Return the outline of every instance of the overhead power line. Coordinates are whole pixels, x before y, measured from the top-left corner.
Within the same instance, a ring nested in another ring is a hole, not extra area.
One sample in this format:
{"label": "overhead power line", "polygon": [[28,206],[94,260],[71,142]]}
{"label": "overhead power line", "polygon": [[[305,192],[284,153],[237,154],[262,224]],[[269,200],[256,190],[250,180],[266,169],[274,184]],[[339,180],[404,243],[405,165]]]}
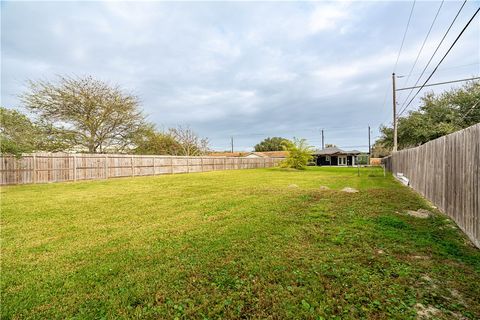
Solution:
{"label": "overhead power line", "polygon": [[[439,68],[437,71],[437,72],[442,71],[455,69],[464,68],[466,67],[480,65],[480,62],[475,62],[477,63],[471,63],[462,65],[454,66],[443,68]],[[402,78],[406,77],[406,75],[397,75],[397,78]],[[412,76],[418,75],[422,74],[419,72],[417,73],[412,73]]]}
{"label": "overhead power line", "polygon": [[[480,79],[480,77],[473,77],[471,78],[461,79],[449,81],[441,82],[430,84],[424,85],[423,87],[428,87],[433,86],[446,84],[453,83],[468,81]],[[423,86],[416,86],[412,87],[408,87],[396,89],[396,91],[399,91],[413,89],[422,87]]]}
{"label": "overhead power line", "polygon": [[464,120],[471,111],[478,105],[480,101],[477,101],[464,115],[460,120],[460,121]]}
{"label": "overhead power line", "polygon": [[[468,0],[464,0],[464,1],[455,16],[450,25],[443,36],[433,53],[414,85],[415,86],[417,86],[428,67],[445,39],[452,27],[459,15],[463,9],[467,1]],[[400,108],[403,108],[405,104],[408,100],[413,91],[413,89],[411,90],[403,102]],[[403,113],[405,108],[401,111]]]}
{"label": "overhead power line", "polygon": [[438,9],[432,22],[424,40],[413,64],[406,79],[405,84],[405,86],[408,82],[417,63],[420,56],[426,43],[428,38],[435,23],[442,7],[444,3],[444,0],[442,0],[442,1]]}
{"label": "overhead power line", "polygon": [[435,68],[429,76],[408,103],[399,114],[400,115],[404,112],[427,83],[431,78],[434,74],[440,65],[444,60],[451,50],[455,45],[459,39],[463,34],[467,28],[469,26],[480,10],[480,6],[472,16],[460,33],[439,62]]}
{"label": "overhead power line", "polygon": [[396,62],[394,67],[393,72],[395,72],[403,47],[405,40],[406,36],[408,32],[409,27],[412,16],[416,2],[417,1],[413,1],[413,3],[410,12],[406,27],[404,33],[399,51],[397,57]]}

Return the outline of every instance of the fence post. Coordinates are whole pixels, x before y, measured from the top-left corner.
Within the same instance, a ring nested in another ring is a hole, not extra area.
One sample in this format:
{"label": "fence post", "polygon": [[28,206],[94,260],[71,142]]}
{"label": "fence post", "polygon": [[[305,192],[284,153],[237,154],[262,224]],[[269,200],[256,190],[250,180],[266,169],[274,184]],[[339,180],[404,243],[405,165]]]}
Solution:
{"label": "fence post", "polygon": [[201,172],[204,172],[203,161],[203,157],[200,157],[201,163]]}
{"label": "fence post", "polygon": [[131,165],[132,177],[136,176],[135,175],[134,166],[134,157],[132,154],[131,159]]}
{"label": "fence post", "polygon": [[187,172],[188,174],[190,172],[189,168],[190,170],[189,165],[189,155],[187,158]]}
{"label": "fence post", "polygon": [[37,175],[36,156],[34,153],[32,157],[33,161],[33,178],[32,176],[33,183],[36,183],[37,179]]}
{"label": "fence post", "polygon": [[156,175],[156,171],[155,162],[156,157],[154,156],[152,157],[153,161],[153,175]]}
{"label": "fence post", "polygon": [[109,156],[105,155],[104,158],[104,173],[105,179],[108,179],[108,170],[107,157]]}
{"label": "fence post", "polygon": [[77,159],[76,155],[73,155],[73,180],[76,181],[77,179],[77,163],[76,159]]}
{"label": "fence post", "polygon": [[19,184],[20,182],[20,175],[19,177],[20,169],[19,171],[20,164],[20,160],[12,156],[12,159],[14,159],[14,172],[16,184]]}

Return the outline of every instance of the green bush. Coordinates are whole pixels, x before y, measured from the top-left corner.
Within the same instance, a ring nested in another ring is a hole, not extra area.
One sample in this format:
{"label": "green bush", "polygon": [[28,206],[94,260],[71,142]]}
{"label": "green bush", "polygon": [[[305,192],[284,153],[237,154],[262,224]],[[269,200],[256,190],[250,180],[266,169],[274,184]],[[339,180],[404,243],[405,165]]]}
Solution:
{"label": "green bush", "polygon": [[312,147],[308,145],[306,139],[300,139],[294,138],[293,141],[284,141],[283,146],[284,150],[289,152],[288,156],[280,165],[281,167],[286,168],[292,168],[300,170],[304,170],[309,162],[313,159],[312,152]]}

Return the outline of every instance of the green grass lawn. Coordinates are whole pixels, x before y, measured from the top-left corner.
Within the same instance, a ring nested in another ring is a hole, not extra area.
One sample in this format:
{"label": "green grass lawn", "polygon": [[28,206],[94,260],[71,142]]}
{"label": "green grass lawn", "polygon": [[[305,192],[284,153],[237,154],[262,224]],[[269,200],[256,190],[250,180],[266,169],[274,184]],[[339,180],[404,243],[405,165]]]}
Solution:
{"label": "green grass lawn", "polygon": [[[358,178],[356,168],[310,168],[305,171],[293,171],[271,168],[149,177],[127,178],[97,181],[4,187],[1,192],[1,319],[107,319],[130,318],[154,319],[171,318],[224,319],[241,318],[304,319],[415,318],[420,304],[434,312],[434,318],[447,319],[457,318],[480,319],[480,250],[474,248],[450,220],[438,213],[429,219],[414,218],[404,214],[407,209],[430,208],[425,201],[379,169],[362,169]],[[340,192],[343,187],[357,188],[359,193]],[[320,186],[328,186],[332,190],[322,190]]]}

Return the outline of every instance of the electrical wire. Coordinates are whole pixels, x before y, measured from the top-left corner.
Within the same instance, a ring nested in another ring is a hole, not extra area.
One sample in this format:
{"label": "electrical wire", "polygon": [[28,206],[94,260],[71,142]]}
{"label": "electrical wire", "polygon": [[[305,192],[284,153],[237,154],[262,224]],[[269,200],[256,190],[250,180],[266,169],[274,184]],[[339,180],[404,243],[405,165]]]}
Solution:
{"label": "electrical wire", "polygon": [[[450,25],[443,36],[426,65],[422,71],[421,74],[413,86],[417,86],[420,81],[420,80],[430,64],[437,52],[440,47],[451,29],[456,20],[463,9],[467,1],[468,0],[464,0],[464,1],[458,11]],[[408,105],[405,108],[404,106],[413,91],[413,89],[412,89],[402,104],[403,105],[399,108],[403,108],[399,114],[400,115],[407,109]],[[418,94],[420,90],[416,93]],[[438,64],[437,67],[435,70],[438,68]],[[411,102],[414,99],[412,98]],[[410,101],[409,104],[411,103]]]}
{"label": "electrical wire", "polygon": [[467,23],[455,40],[444,55],[430,75],[425,81],[409,102],[405,107],[399,114],[399,116],[405,111],[412,102],[414,99],[427,83],[435,73],[439,66],[444,60],[448,54],[455,45],[466,29],[470,24],[473,20],[480,10],[480,6]]}
{"label": "electrical wire", "polygon": [[[476,80],[480,79],[480,77],[470,77],[472,78],[467,78],[455,80],[441,82],[424,85],[423,87],[427,87],[441,85],[453,83],[468,81]],[[413,89],[421,87],[419,86],[415,87],[409,87],[396,89],[396,91],[399,91]]]}
{"label": "electrical wire", "polygon": [[406,36],[407,35],[410,23],[413,13],[416,2],[415,0],[414,0],[412,6],[404,33],[399,51],[397,57],[396,62],[394,67],[393,72],[394,73],[397,67],[400,56],[403,48]]}
{"label": "electrical wire", "polygon": [[406,82],[405,80],[404,85],[405,87],[409,80],[416,65],[421,54],[429,36],[434,25],[436,21],[442,7],[444,3],[444,0],[442,0],[442,1],[438,9],[432,22],[425,38],[417,55],[413,65],[412,66],[407,77]]}
{"label": "electrical wire", "polygon": [[480,102],[480,101],[477,101],[464,115],[460,120],[460,121],[464,120],[467,116]]}
{"label": "electrical wire", "polygon": [[[467,67],[472,66],[480,65],[480,62],[474,62],[476,63],[472,63],[461,65],[455,66],[443,68],[438,69],[437,72],[440,71],[450,70],[454,69],[463,68]],[[421,73],[419,72],[417,73],[412,73],[412,76],[420,75]],[[405,77],[405,75],[397,75],[397,78],[401,78]]]}

